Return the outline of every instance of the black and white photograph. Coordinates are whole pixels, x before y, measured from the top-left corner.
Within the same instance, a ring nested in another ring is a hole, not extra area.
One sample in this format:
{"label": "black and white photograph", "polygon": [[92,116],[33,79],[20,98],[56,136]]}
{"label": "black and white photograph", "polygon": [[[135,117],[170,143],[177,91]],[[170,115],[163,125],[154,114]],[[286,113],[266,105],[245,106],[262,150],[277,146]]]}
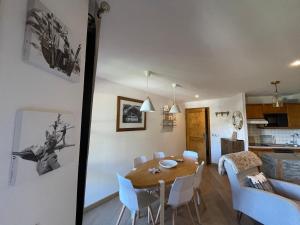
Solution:
{"label": "black and white photograph", "polygon": [[72,42],[72,36],[68,27],[59,19],[44,5],[38,0],[30,0],[28,6],[28,10],[26,24],[24,50],[24,60],[34,65],[70,81],[75,82],[79,82],[80,74],[80,62],[81,44]]}
{"label": "black and white photograph", "polygon": [[76,152],[76,148],[74,134],[73,118],[72,114],[51,112],[29,111],[20,111],[17,113],[14,140],[14,145],[12,153],[12,160],[10,180],[10,184],[13,185],[17,183],[34,179],[59,168],[74,160]]}
{"label": "black and white photograph", "polygon": [[136,104],[130,105],[132,104],[123,104],[122,106],[122,110],[123,114],[122,121],[124,123],[140,123],[142,122],[142,118],[143,114],[140,110],[141,106]]}
{"label": "black and white photograph", "polygon": [[141,106],[143,102],[144,101],[140,100],[129,98],[118,96],[117,103],[117,131],[126,131],[141,130],[145,130],[146,128],[146,113],[140,111]]}

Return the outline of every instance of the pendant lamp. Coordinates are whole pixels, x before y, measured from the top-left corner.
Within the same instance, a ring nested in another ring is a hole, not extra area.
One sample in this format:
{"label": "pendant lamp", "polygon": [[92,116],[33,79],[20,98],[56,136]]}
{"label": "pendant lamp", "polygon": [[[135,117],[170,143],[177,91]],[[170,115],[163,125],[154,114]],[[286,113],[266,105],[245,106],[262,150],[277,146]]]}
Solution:
{"label": "pendant lamp", "polygon": [[176,104],[176,90],[177,84],[175,83],[172,84],[173,92],[173,104],[169,112],[170,113],[174,114],[179,113],[181,113],[179,106]]}
{"label": "pendant lamp", "polygon": [[283,106],[283,102],[281,96],[279,95],[277,85],[280,84],[280,81],[272,81],[271,84],[275,86],[275,91],[272,99],[273,105],[273,107],[278,108]]}
{"label": "pendant lamp", "polygon": [[[144,100],[144,101],[140,109],[141,112],[154,112],[155,110],[154,106],[153,105],[149,96]],[[152,71],[145,71],[145,75],[147,79],[147,91],[148,89],[149,77],[150,77],[152,73],[150,72]]]}

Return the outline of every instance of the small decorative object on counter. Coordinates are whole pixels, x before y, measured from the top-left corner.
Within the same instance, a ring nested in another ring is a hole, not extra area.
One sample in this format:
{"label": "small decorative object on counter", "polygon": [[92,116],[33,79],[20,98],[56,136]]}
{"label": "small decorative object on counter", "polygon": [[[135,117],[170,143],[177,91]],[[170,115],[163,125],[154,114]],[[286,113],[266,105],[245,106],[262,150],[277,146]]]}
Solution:
{"label": "small decorative object on counter", "polygon": [[232,141],[236,141],[237,139],[237,132],[235,131],[233,131],[232,136]]}

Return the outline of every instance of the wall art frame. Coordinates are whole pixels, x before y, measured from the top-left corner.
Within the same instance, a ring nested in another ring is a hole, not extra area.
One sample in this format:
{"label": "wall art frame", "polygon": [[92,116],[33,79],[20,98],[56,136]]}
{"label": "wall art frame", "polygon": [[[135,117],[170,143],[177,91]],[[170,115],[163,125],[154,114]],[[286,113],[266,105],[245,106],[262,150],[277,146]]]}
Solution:
{"label": "wall art frame", "polygon": [[80,82],[80,77],[81,69],[80,65],[81,45],[78,40],[74,41],[75,37],[69,28],[52,12],[39,0],[29,0],[28,3],[24,43],[23,56],[24,61],[35,66],[72,82]]}
{"label": "wall art frame", "polygon": [[142,100],[134,99],[121,96],[117,96],[117,112],[116,127],[116,131],[118,132],[127,131],[131,131],[146,130],[146,113],[140,111],[140,108],[143,102]]}

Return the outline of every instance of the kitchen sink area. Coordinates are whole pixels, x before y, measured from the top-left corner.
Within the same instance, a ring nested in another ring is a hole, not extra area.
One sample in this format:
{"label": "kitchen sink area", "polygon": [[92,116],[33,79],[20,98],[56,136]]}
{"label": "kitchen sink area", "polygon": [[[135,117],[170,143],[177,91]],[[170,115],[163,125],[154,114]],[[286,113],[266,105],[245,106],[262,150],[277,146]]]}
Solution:
{"label": "kitchen sink area", "polygon": [[298,133],[294,133],[297,134],[297,135],[291,134],[286,130],[282,131],[273,130],[273,131],[268,129],[264,131],[260,130],[258,131],[265,134],[259,134],[255,136],[253,136],[253,131],[249,131],[252,136],[249,136],[249,150],[254,152],[258,154],[259,155],[266,152],[283,153],[300,153],[300,145],[296,137],[298,137]]}
{"label": "kitchen sink area", "polygon": [[300,148],[300,145],[298,144],[275,144],[259,143],[251,143],[250,142],[249,147],[265,147],[280,148]]}

